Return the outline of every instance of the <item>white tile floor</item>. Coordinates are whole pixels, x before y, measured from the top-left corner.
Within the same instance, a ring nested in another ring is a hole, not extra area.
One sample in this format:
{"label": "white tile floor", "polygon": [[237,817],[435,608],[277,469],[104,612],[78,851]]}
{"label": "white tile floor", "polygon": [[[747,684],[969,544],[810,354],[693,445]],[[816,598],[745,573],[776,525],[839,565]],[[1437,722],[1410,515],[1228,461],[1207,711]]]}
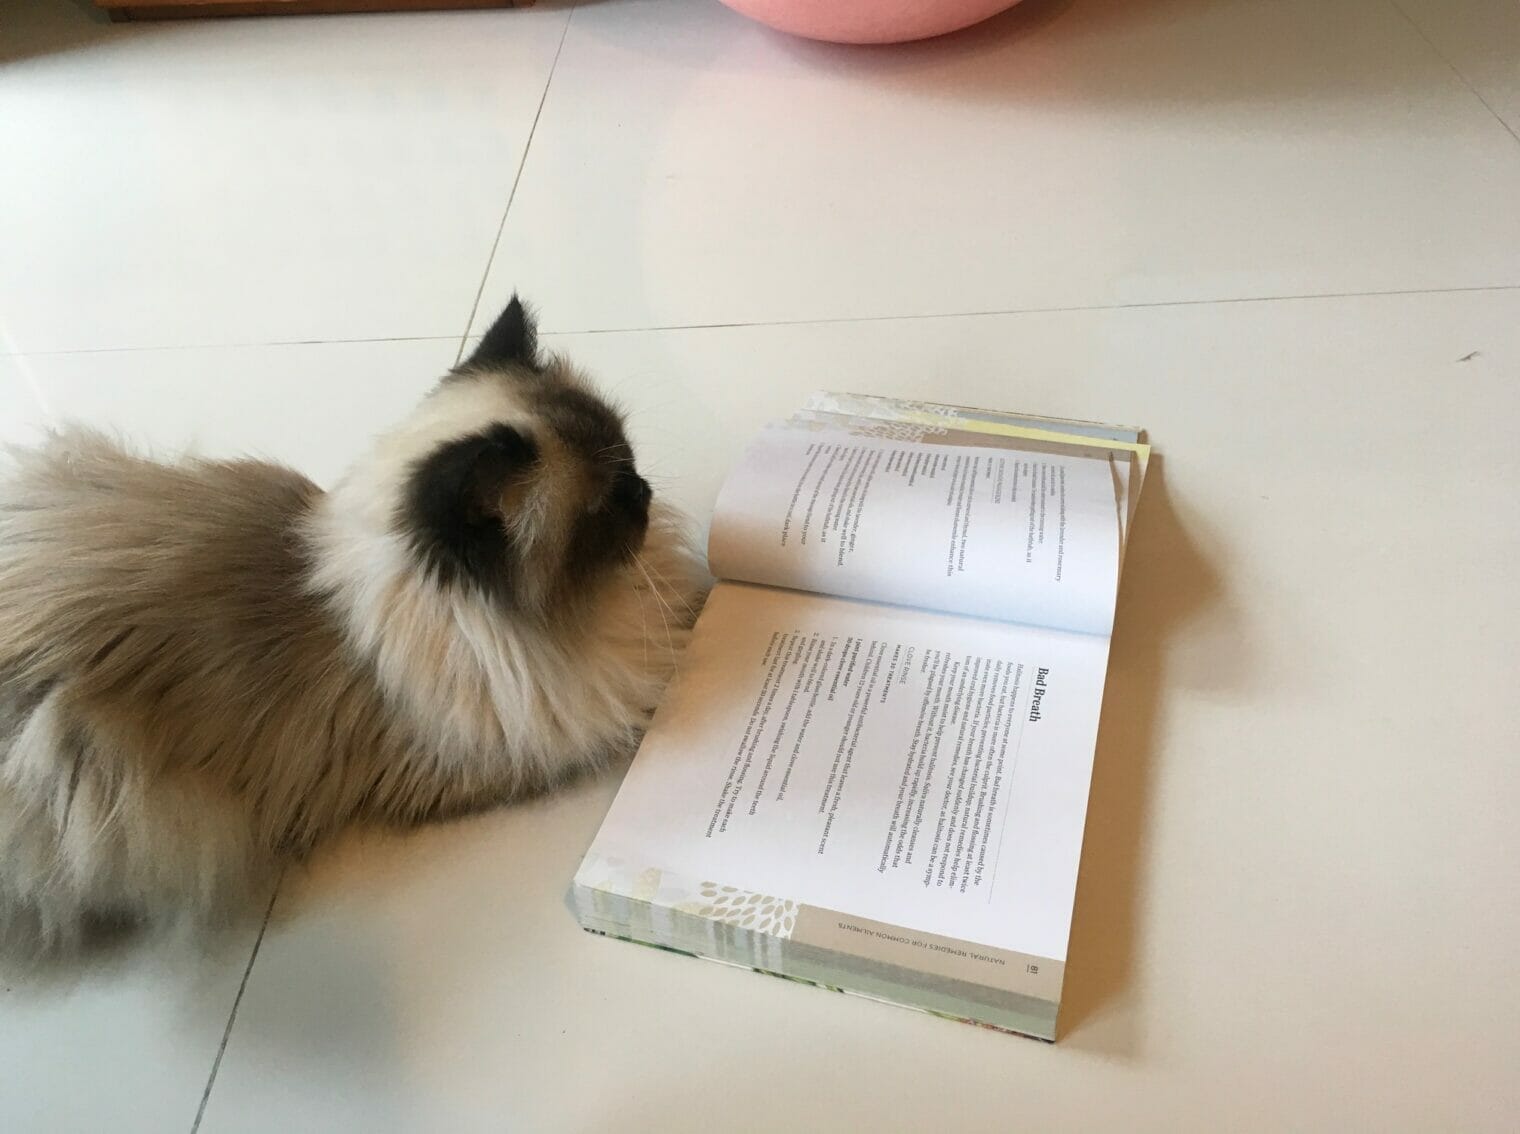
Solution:
{"label": "white tile floor", "polygon": [[1520,1110],[1517,970],[1520,746],[1511,705],[1517,677],[1520,364],[1520,7],[1511,0],[1039,0],[965,36],[905,49],[846,51],[783,41],[706,0],[615,0],[505,12],[110,28],[68,0],[0,6],[0,414],[0,439],[24,439],[52,415],[89,419],[166,446],[272,454],[329,481],[368,434],[411,404],[515,286],[539,303],[554,344],[591,367],[630,405],[639,448],[683,504],[705,511],[735,443],[816,386],[852,387],[1147,424],[1165,456],[1141,513],[1124,586],[1072,952],[1065,1039],[1054,1049],[580,935],[562,902],[614,783],[403,838],[355,838],[287,881],[264,937],[139,957],[70,982],[0,989],[0,1128],[7,1131],[924,1129],[1507,1130]]}

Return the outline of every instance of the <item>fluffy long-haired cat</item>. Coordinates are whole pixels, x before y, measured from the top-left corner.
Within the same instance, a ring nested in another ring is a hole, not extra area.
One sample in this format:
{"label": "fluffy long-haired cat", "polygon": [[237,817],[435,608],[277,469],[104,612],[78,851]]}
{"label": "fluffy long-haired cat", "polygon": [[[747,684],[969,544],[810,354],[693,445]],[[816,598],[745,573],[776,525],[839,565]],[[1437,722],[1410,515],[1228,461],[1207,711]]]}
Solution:
{"label": "fluffy long-haired cat", "polygon": [[326,494],[293,470],[256,461],[151,462],[96,433],[70,429],[0,459],[0,939],[55,952],[96,926],[231,912],[281,864],[351,823],[405,824],[494,804],[631,748],[669,675],[706,576],[673,516],[638,473],[620,418],[563,359],[540,357],[531,320],[515,298],[473,354]]}

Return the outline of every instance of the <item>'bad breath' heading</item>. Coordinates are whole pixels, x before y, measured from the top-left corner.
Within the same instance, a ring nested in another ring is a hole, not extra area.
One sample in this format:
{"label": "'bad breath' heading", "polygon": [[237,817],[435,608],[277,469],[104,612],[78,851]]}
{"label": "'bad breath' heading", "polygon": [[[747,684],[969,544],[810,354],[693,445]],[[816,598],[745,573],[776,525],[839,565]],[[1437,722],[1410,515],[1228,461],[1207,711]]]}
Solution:
{"label": "'bad breath' heading", "polygon": [[1046,678],[1049,672],[1049,667],[1040,667],[1037,671],[1032,692],[1032,699],[1028,720],[1035,723],[1041,719],[1041,705],[1043,697],[1048,690]]}

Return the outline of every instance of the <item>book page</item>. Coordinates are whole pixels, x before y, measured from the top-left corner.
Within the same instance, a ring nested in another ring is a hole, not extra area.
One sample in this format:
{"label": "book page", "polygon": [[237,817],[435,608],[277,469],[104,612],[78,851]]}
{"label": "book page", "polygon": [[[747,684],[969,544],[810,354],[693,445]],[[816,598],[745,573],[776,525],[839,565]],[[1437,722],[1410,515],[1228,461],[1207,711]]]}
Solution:
{"label": "book page", "polygon": [[682,671],[643,742],[592,849],[597,854],[882,922],[1064,962],[1108,652],[1108,639],[722,582],[700,619]]}
{"label": "book page", "polygon": [[1079,446],[1085,441],[1111,445],[1110,455],[1117,480],[1120,517],[1120,556],[1121,568],[1151,452],[1142,429],[1072,419],[1020,415],[983,409],[875,395],[820,391],[811,395],[799,417],[885,423],[891,426],[918,425],[923,431],[917,439],[927,439],[929,431],[945,434],[950,443],[965,444],[967,437],[980,434],[984,441],[1020,449],[1037,440],[1066,447]]}
{"label": "book page", "polygon": [[1119,566],[1118,504],[1111,462],[1105,457],[954,446],[866,436],[801,424],[768,428],[746,451],[719,494],[709,541],[709,565],[717,577],[1104,635],[1111,630]]}
{"label": "book page", "polygon": [[969,448],[994,448],[1031,452],[1094,456],[1109,461],[1115,480],[1115,505],[1118,516],[1121,566],[1145,470],[1143,462],[1133,448],[1100,449],[1084,443],[1088,438],[1075,435],[1063,442],[1007,435],[1000,426],[969,418],[945,419],[943,424],[931,425],[883,417],[861,417],[805,408],[792,416],[791,423],[813,423],[857,436],[873,436]]}

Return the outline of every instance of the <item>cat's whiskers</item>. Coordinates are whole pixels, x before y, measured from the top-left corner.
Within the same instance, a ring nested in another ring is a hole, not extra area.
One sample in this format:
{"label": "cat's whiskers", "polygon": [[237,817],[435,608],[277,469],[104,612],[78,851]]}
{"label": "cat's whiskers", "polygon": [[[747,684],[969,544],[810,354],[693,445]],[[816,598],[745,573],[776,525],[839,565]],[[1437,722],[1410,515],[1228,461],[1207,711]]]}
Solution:
{"label": "cat's whiskers", "polygon": [[[689,621],[681,618],[670,604],[669,600],[665,596],[664,592],[668,591],[668,587],[656,586],[656,597],[665,611],[678,627],[689,626]],[[654,571],[654,568],[648,566],[646,561],[646,570]]]}
{"label": "cat's whiskers", "polygon": [[632,560],[644,575],[646,580],[659,608],[666,635],[666,649],[671,652],[674,648],[669,621],[666,614],[669,608],[662,598],[641,556],[635,552]]}
{"label": "cat's whiskers", "polygon": [[[590,459],[596,461],[605,454],[617,450],[626,448],[626,443],[620,442],[614,442],[592,453]],[[625,454],[610,461],[599,462],[614,466],[630,464],[634,461],[631,454]]]}
{"label": "cat's whiskers", "polygon": [[[636,579],[630,579],[630,586],[634,594],[640,615],[640,636],[644,663],[647,668],[648,661],[648,638],[647,621],[643,597],[639,593],[640,589]],[[632,558],[637,559],[637,553],[629,546],[628,551]]]}
{"label": "cat's whiskers", "polygon": [[[670,583],[668,579],[655,567],[646,564],[646,571],[652,572],[654,576],[664,588],[667,593],[681,603],[688,616],[694,619],[696,614],[695,610],[679,593]],[[672,618],[676,613],[671,609]]]}

